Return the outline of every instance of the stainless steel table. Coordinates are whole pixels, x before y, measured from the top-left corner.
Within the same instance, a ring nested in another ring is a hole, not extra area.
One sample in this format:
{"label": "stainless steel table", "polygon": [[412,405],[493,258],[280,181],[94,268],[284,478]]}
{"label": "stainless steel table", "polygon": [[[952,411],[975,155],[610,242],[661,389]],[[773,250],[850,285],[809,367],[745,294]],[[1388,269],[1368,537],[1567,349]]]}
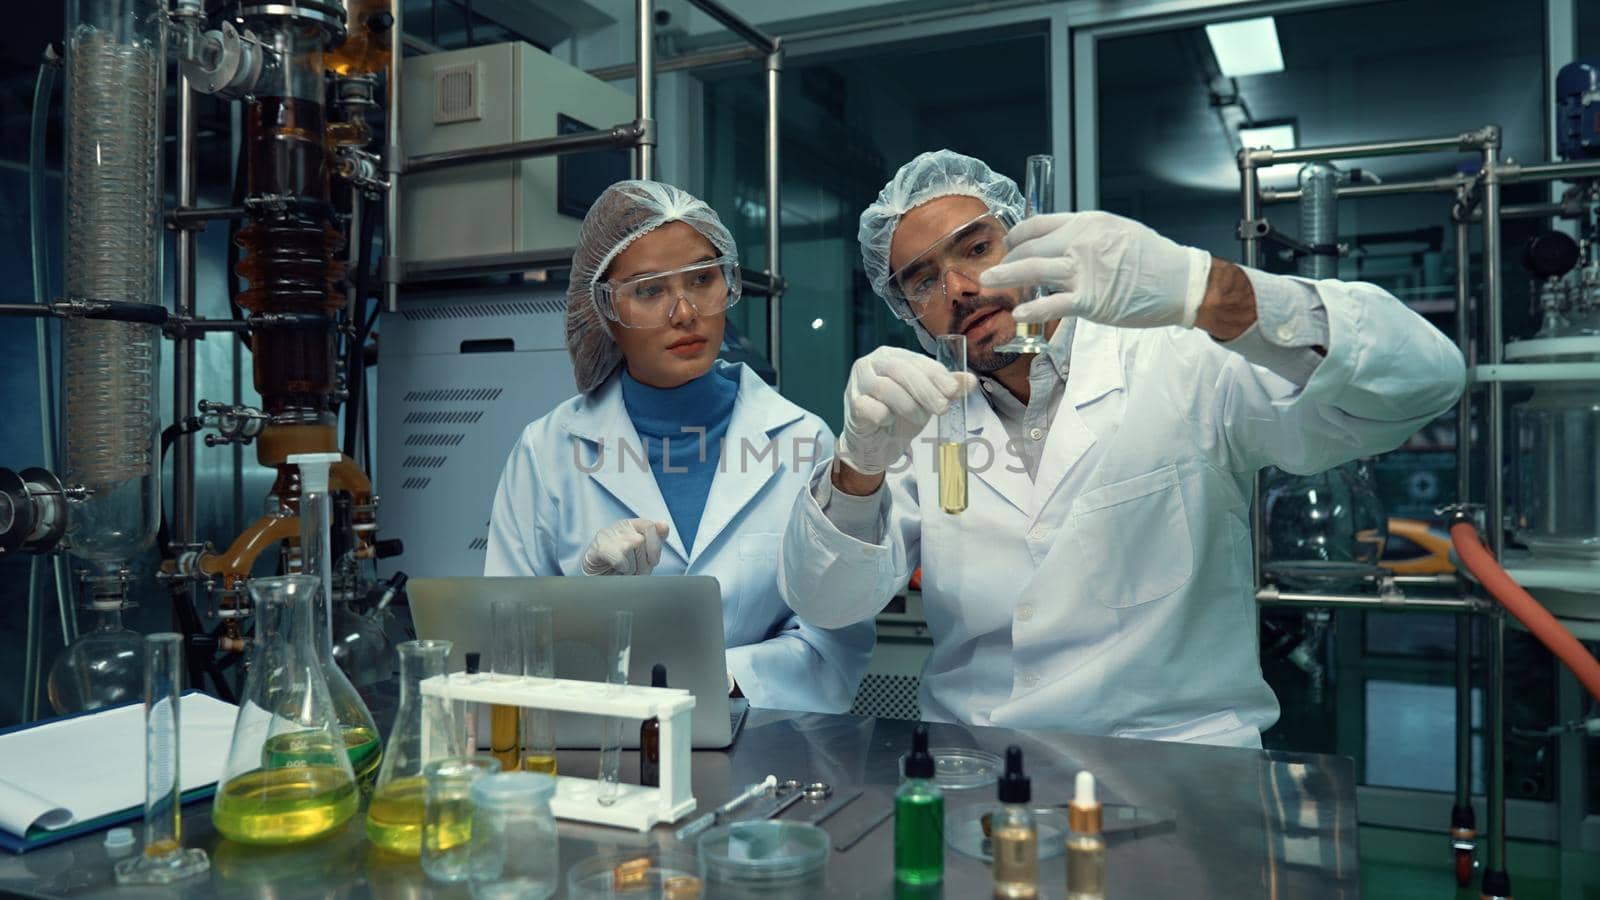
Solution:
{"label": "stainless steel table", "polygon": [[[1001,755],[1008,743],[1022,746],[1038,806],[1067,802],[1074,774],[1084,766],[1096,772],[1105,800],[1171,811],[1171,825],[1131,839],[1113,842],[1107,854],[1111,898],[1336,898],[1359,896],[1354,766],[1345,758],[943,725],[932,726],[933,745],[978,747]],[[822,827],[841,835],[888,803],[898,779],[897,759],[909,747],[910,722],[755,710],[730,753],[696,752],[692,785],[702,810],[722,802],[739,787],[768,775],[867,788],[863,796],[826,821]],[[390,856],[366,844],[359,820],[343,833],[310,846],[265,851],[220,840],[211,827],[208,804],[195,804],[185,814],[184,841],[207,848],[213,861],[210,875],[172,890],[140,889],[138,897],[377,898],[468,897],[464,888],[429,885],[415,862]],[[118,893],[98,834],[18,857],[0,858],[0,890],[31,896],[94,896]],[[832,854],[825,878],[784,893],[769,890],[747,896],[897,897],[892,872],[893,823],[884,823],[848,852]],[[656,846],[678,848],[670,827],[661,826],[646,834],[561,823],[561,871],[596,852]],[[947,848],[943,897],[988,897],[990,877],[984,864]],[[1064,861],[1060,857],[1041,863],[1041,897],[1064,896]],[[563,753],[561,771],[593,775],[594,753]],[[994,796],[985,788],[980,796],[948,795],[947,822],[955,811]],[[710,884],[707,897],[746,896]],[[784,816],[802,818],[815,809],[802,802]],[[623,763],[625,781],[638,769],[629,753]],[[913,896],[942,896],[938,890]]]}

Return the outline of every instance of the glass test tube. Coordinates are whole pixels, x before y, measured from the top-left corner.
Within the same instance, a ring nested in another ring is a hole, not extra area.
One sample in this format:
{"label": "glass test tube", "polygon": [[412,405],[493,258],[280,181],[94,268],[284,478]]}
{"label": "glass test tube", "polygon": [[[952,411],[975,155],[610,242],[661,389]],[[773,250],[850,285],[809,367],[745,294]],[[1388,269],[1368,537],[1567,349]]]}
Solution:
{"label": "glass test tube", "polygon": [[[616,802],[619,788],[620,758],[624,720],[619,717],[607,717],[602,726],[602,744],[600,754],[598,803],[608,806]],[[628,611],[614,611],[612,615],[612,624],[606,674],[608,684],[614,686],[627,685],[631,653],[632,613]]]}
{"label": "glass test tube", "polygon": [[[490,671],[496,680],[519,677],[523,674],[523,656],[521,642],[521,604],[512,599],[499,599],[492,602],[491,615],[493,634],[491,648]],[[502,771],[519,771],[521,762],[520,707],[493,704],[490,709],[490,754],[501,763]]]}
{"label": "glass test tube", "polygon": [[[553,776],[557,775],[556,743],[553,713],[547,710],[523,708],[521,721],[522,767],[524,771],[539,772]],[[525,675],[531,677],[554,678],[553,617],[549,608],[528,606],[523,609],[522,622],[522,645]]]}
{"label": "glass test tube", "polygon": [[[957,514],[966,510],[968,501],[966,454],[967,428],[963,398],[956,398],[938,420],[939,456],[938,461],[939,494],[941,507],[946,514]],[[939,362],[951,373],[967,373],[967,343],[964,334],[939,336],[936,340],[936,355]]]}
{"label": "glass test tube", "polygon": [[[1025,203],[1024,218],[1055,211],[1053,157],[1049,155],[1032,155],[1027,158],[1024,197]],[[1013,339],[995,349],[1001,352],[1028,353],[1041,353],[1047,350],[1048,342],[1044,335],[1044,323],[1019,323]],[[1044,285],[1036,285],[1025,290],[1024,302],[1038,299],[1050,292]]]}
{"label": "glass test tube", "polygon": [[119,861],[115,870],[119,884],[164,884],[209,871],[209,859],[204,849],[181,847],[181,782],[179,766],[180,691],[183,662],[183,636],[169,632],[148,635],[144,640],[144,682],[146,738],[146,798],[144,810],[144,849],[142,855]]}

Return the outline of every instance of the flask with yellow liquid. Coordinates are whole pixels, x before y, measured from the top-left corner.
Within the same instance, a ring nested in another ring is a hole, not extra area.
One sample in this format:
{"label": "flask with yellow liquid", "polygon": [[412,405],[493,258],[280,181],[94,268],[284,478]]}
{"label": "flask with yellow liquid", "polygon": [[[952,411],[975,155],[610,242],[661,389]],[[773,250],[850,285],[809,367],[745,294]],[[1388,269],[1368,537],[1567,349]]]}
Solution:
{"label": "flask with yellow liquid", "polygon": [[424,768],[430,761],[465,754],[464,728],[458,725],[447,701],[422,695],[420,685],[425,678],[445,674],[452,643],[440,640],[412,640],[397,646],[400,665],[400,697],[395,723],[390,734],[364,826],[372,843],[390,852],[415,857],[421,854],[426,788]]}

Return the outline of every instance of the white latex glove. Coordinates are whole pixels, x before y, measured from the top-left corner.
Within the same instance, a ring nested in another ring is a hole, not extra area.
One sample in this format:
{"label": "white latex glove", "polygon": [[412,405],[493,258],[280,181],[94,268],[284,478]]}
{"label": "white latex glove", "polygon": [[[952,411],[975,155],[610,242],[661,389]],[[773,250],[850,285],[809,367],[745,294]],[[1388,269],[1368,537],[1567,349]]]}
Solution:
{"label": "white latex glove", "polygon": [[836,458],[863,475],[881,474],[903,454],[931,417],[945,411],[952,401],[964,396],[976,386],[977,380],[971,373],[954,374],[930,357],[897,347],[881,347],[854,362],[845,392],[844,427],[836,447]]}
{"label": "white latex glove", "polygon": [[582,562],[582,570],[589,575],[648,575],[660,561],[662,540],[668,535],[670,525],[641,518],[621,520],[601,530],[586,549]]}
{"label": "white latex glove", "polygon": [[1138,328],[1173,326],[1193,327],[1204,295],[1212,258],[1203,250],[1181,246],[1140,223],[1105,212],[1042,214],[1021,222],[1006,235],[1007,257],[981,276],[983,286],[993,288],[1015,288],[1044,284],[1057,292],[1016,306],[1012,313],[1017,322],[1036,323],[1072,316],[1111,326]]}

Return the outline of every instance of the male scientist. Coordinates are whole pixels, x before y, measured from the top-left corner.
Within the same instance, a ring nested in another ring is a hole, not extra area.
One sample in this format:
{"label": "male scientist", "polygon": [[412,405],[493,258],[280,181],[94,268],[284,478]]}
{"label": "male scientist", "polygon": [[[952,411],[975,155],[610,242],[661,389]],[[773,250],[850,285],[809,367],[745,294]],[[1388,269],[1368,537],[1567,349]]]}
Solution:
{"label": "male scientist", "polygon": [[[823,628],[839,628],[874,617],[919,564],[925,612],[934,647],[921,675],[920,712],[929,720],[1249,747],[1278,719],[1278,705],[1259,668],[1249,515],[1253,475],[1265,465],[1305,474],[1393,448],[1454,403],[1463,388],[1464,360],[1443,335],[1385,291],[1368,284],[1305,280],[1253,271],[1172,242],[1141,224],[1103,212],[1043,215],[1019,222],[1023,203],[1015,183],[970,157],[939,150],[905,164],[860,218],[860,251],[873,288],[930,348],[935,335],[964,334],[971,375],[953,375],[928,356],[883,346],[855,362],[846,388],[844,425],[834,459],[818,466],[788,525],[780,555],[779,587],[794,612]],[[940,509],[933,420],[952,403],[965,404],[970,504],[958,515]],[[1049,352],[1020,356],[996,349],[1013,337],[1017,323],[1043,323]],[[1023,303],[1025,288],[1048,285],[1049,295]]]}

